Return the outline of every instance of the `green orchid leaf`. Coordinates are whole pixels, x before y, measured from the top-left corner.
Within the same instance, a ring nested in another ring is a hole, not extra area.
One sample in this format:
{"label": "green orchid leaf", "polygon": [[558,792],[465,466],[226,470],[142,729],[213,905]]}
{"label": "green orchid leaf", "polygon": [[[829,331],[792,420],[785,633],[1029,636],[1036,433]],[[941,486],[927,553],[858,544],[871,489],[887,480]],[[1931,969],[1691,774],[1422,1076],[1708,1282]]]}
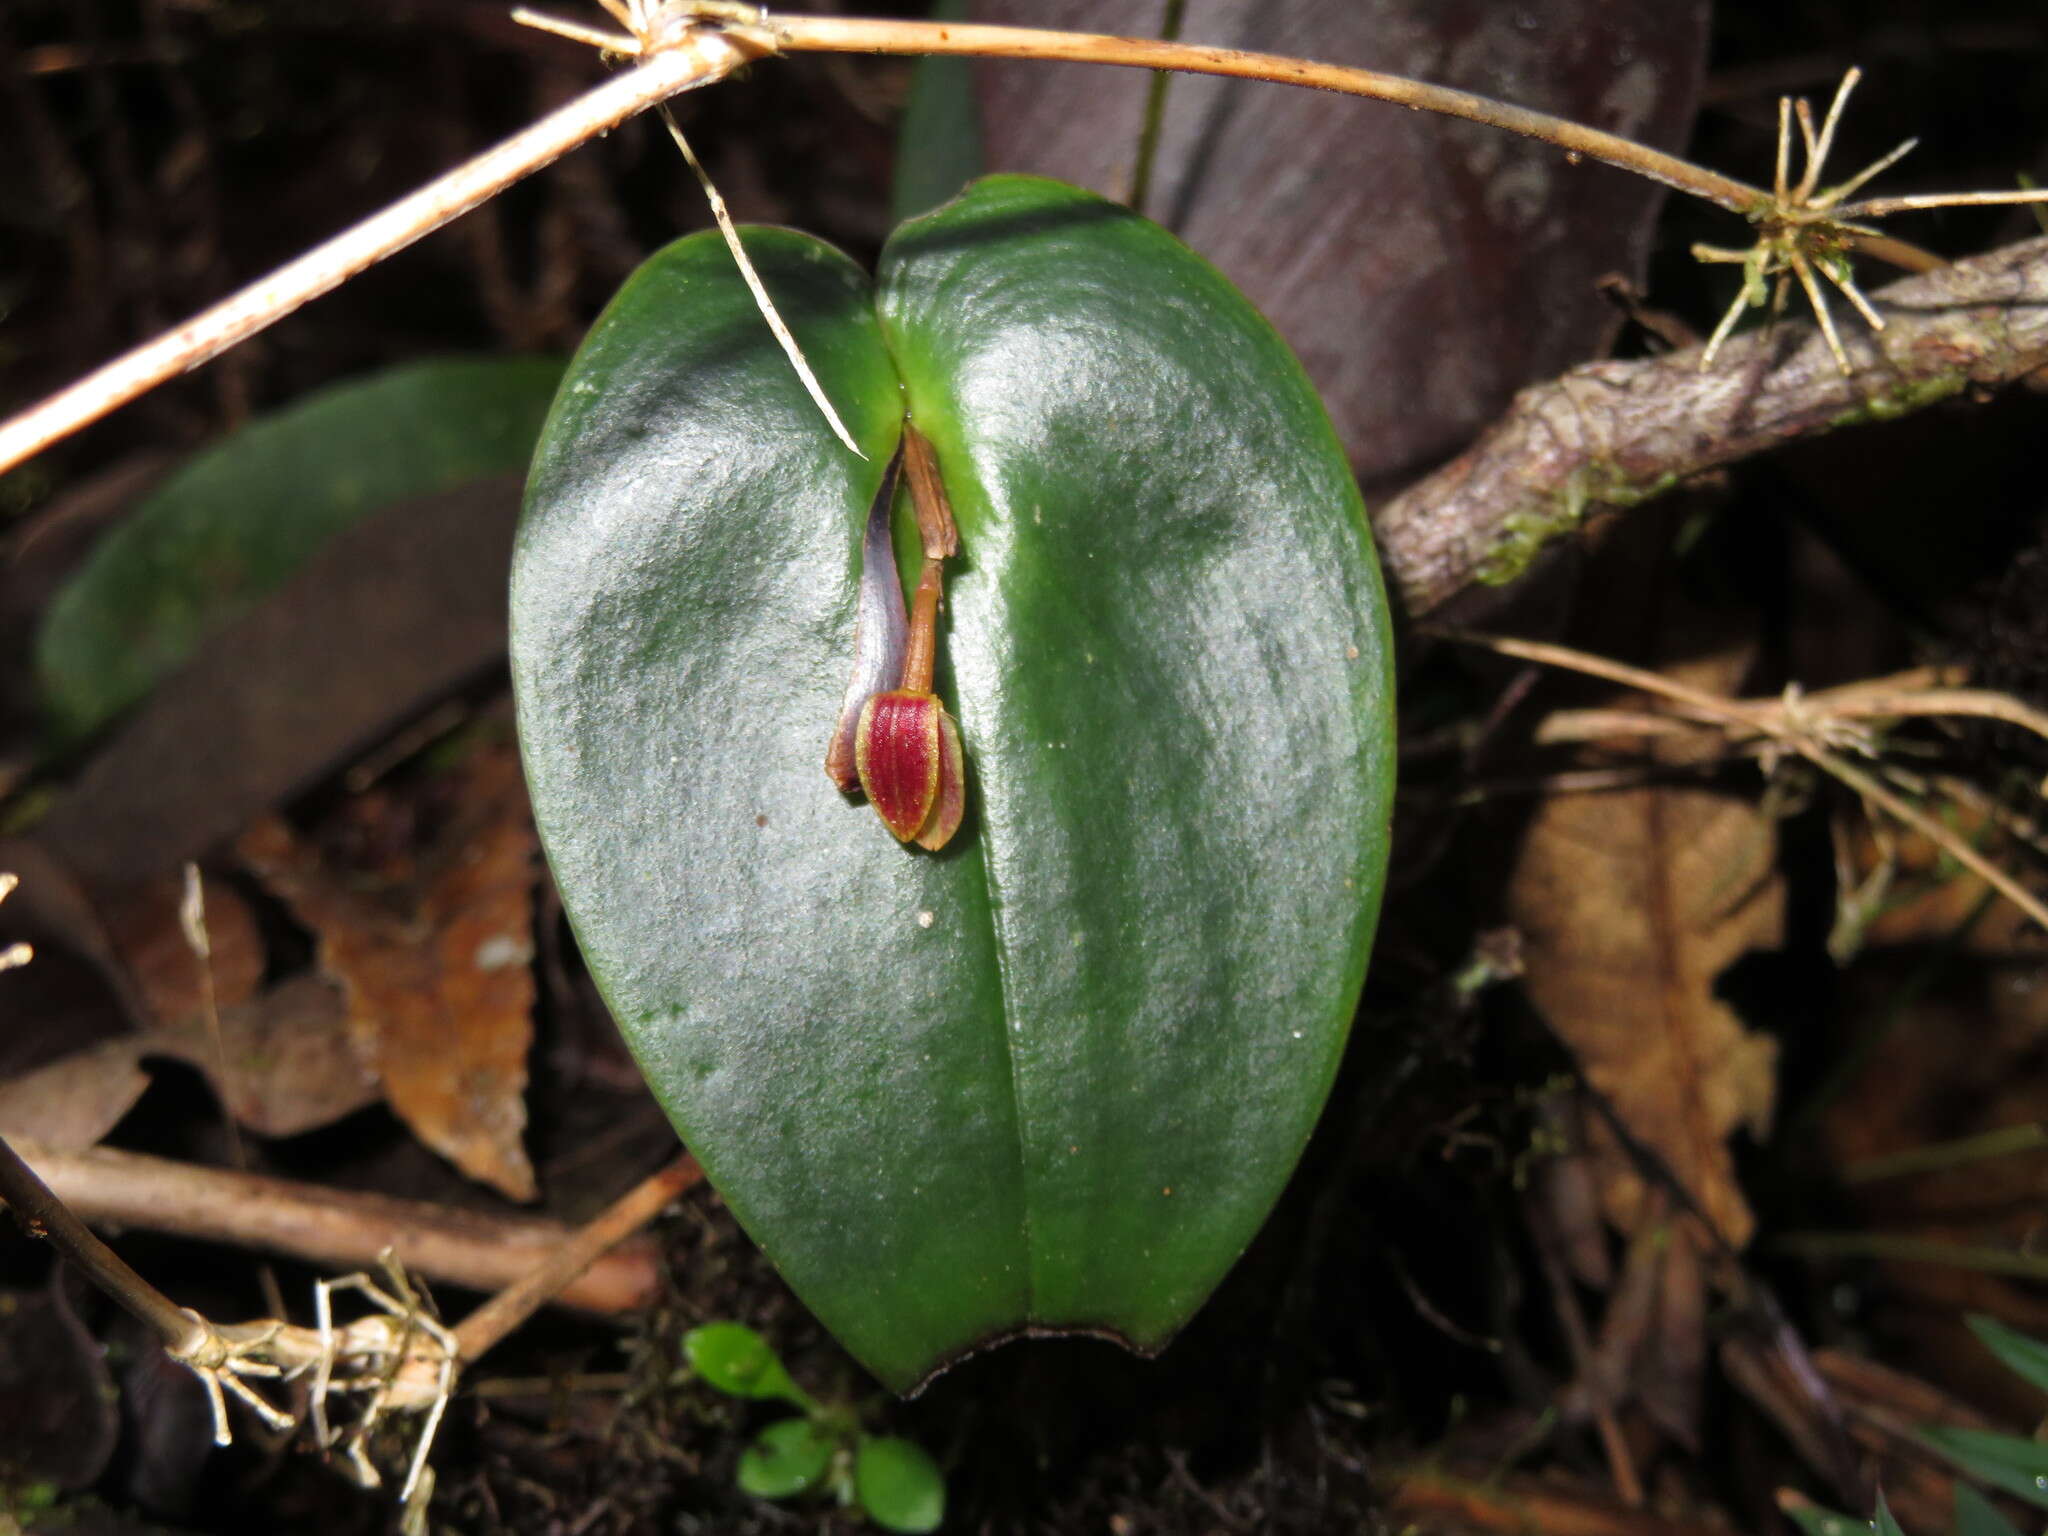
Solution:
{"label": "green orchid leaf", "polygon": [[1868,1536],[1872,1522],[1859,1520],[1801,1498],[1796,1501],[1781,1502],[1781,1508],[1805,1536]]}
{"label": "green orchid leaf", "polygon": [[815,1487],[827,1473],[835,1448],[834,1438],[807,1418],[781,1420],[763,1430],[742,1455],[737,1470],[737,1483],[743,1491],[760,1498],[779,1499],[795,1497]]}
{"label": "green orchid leaf", "polygon": [[1954,1486],[1954,1511],[1952,1527],[1953,1536],[2021,1536],[2020,1532],[1979,1492],[1964,1481],[1958,1479]]}
{"label": "green orchid leaf", "polygon": [[863,1510],[880,1526],[894,1532],[924,1533],[936,1530],[943,1520],[945,1499],[943,1475],[930,1456],[914,1442],[894,1437],[863,1437],[857,1448],[854,1467],[855,1493]]}
{"label": "green orchid leaf", "polygon": [[2005,1434],[1950,1425],[1925,1426],[1918,1431],[1920,1439],[1975,1479],[2042,1508],[2048,1508],[2048,1444]]}
{"label": "green orchid leaf", "polygon": [[[867,458],[836,445],[779,354],[714,236],[678,241],[628,281],[574,361],[538,450],[514,565],[511,648],[522,738],[541,834],[590,967],[659,1097],[735,1213],[850,1352],[899,1392],[969,1351],[1028,1331],[1087,1330],[1154,1352],[1199,1305],[1256,1231],[1300,1154],[1333,1076],[1360,988],[1384,873],[1393,745],[1387,613],[1357,491],[1319,403],[1278,336],[1210,266],[1130,211],[1055,182],[996,176],[895,235],[873,285],[837,252],[789,231],[748,231],[747,247]],[[946,575],[936,688],[964,744],[966,820],[941,854],[902,845],[822,769],[850,675],[863,527],[907,406],[935,449],[960,532]]]}
{"label": "green orchid leaf", "polygon": [[2040,1390],[2048,1393],[2048,1343],[2020,1332],[1987,1315],[1973,1314],[1966,1318],[1967,1326],[2006,1367]]}
{"label": "green orchid leaf", "polygon": [[524,469],[563,372],[559,358],[448,358],[413,364],[330,388],[246,426],[178,468],[105,538],[52,603],[37,638],[38,679],[57,739],[74,742],[135,702],[192,654],[201,639],[247,611],[286,580],[328,538],[380,508],[477,479]]}
{"label": "green orchid leaf", "polygon": [[781,1399],[808,1410],[812,1401],[795,1385],[768,1341],[753,1329],[734,1323],[711,1323],[692,1330],[683,1338],[685,1357],[701,1379],[718,1390],[748,1399]]}

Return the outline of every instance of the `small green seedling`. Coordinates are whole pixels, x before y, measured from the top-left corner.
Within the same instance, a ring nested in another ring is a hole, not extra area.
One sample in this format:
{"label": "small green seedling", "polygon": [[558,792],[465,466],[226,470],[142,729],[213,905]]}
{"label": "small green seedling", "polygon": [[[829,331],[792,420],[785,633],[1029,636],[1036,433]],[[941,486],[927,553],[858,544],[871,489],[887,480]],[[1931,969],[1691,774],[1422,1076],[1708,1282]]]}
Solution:
{"label": "small green seedling", "polygon": [[686,1357],[700,1379],[715,1389],[741,1398],[784,1401],[800,1410],[802,1416],[780,1420],[763,1429],[741,1457],[736,1478],[743,1491],[760,1498],[787,1499],[825,1489],[846,1506],[858,1505],[877,1525],[895,1532],[922,1533],[936,1530],[944,1515],[944,1482],[937,1465],[922,1448],[903,1438],[866,1435],[850,1405],[819,1403],[796,1385],[767,1341],[758,1332],[737,1323],[711,1323],[692,1330],[683,1340]]}

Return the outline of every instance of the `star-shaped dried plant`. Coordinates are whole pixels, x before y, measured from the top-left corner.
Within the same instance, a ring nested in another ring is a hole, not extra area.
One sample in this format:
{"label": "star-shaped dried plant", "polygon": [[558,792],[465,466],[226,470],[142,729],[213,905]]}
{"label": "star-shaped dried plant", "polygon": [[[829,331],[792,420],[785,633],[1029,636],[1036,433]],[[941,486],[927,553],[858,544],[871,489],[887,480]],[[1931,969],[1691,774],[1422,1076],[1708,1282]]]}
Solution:
{"label": "star-shaped dried plant", "polygon": [[[1855,284],[1850,258],[1860,238],[1883,238],[1867,219],[1910,209],[2044,201],[2048,192],[2031,189],[2008,192],[1936,194],[1850,201],[1851,196],[1910,152],[1919,141],[1910,138],[1845,181],[1823,189],[1820,180],[1848,98],[1862,75],[1854,66],[1845,75],[1818,130],[1808,100],[1781,98],[1775,175],[1772,191],[1747,212],[1759,235],[1746,250],[1695,244],[1691,252],[1699,261],[1741,264],[1745,281],[1704,348],[1699,365],[1708,369],[1745,309],[1768,305],[1773,319],[1783,311],[1790,282],[1796,278],[1809,301],[1840,371],[1846,376],[1852,369],[1816,273],[1836,286],[1876,332],[1884,330],[1885,321]],[[1805,164],[1798,183],[1790,182],[1792,123],[1797,120]]]}

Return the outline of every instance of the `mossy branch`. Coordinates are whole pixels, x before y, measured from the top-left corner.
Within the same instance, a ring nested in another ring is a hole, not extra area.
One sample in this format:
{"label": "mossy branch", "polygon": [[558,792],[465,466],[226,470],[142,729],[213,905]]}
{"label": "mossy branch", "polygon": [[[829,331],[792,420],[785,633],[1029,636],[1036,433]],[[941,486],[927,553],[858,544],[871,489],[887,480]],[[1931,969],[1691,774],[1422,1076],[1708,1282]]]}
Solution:
{"label": "mossy branch", "polygon": [[1649,501],[1691,476],[1801,437],[1904,414],[1969,389],[2002,386],[2048,364],[2048,238],[2023,242],[1898,282],[1874,296],[1889,323],[1882,333],[1845,333],[1850,371],[1844,375],[1816,326],[1786,323],[1732,340],[1711,373],[1698,369],[1698,348],[1651,360],[1588,364],[1520,392],[1508,412],[1465,453],[1377,510],[1375,520],[1390,578],[1411,614],[1427,613],[1473,582],[1500,584],[1519,576],[1544,546],[1575,531],[1591,512]]}

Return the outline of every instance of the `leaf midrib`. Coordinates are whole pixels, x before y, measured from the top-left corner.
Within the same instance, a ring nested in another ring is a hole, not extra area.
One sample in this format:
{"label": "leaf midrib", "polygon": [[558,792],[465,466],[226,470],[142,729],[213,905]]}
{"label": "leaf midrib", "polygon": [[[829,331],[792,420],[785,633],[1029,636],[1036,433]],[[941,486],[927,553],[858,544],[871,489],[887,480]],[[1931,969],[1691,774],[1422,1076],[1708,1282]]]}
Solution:
{"label": "leaf midrib", "polygon": [[996,871],[992,830],[986,816],[979,816],[977,826],[985,897],[993,941],[997,998],[1000,1006],[1003,1055],[1007,1066],[1012,1104],[1012,1141],[1016,1155],[1024,1265],[1024,1317],[1038,1323],[1036,1249],[1033,1233],[1031,1185],[1024,1133],[1024,1096],[1020,1062],[1012,1039],[1021,1026],[1014,1010],[1014,990],[1011,984],[1012,957],[1004,919],[1004,904]]}

